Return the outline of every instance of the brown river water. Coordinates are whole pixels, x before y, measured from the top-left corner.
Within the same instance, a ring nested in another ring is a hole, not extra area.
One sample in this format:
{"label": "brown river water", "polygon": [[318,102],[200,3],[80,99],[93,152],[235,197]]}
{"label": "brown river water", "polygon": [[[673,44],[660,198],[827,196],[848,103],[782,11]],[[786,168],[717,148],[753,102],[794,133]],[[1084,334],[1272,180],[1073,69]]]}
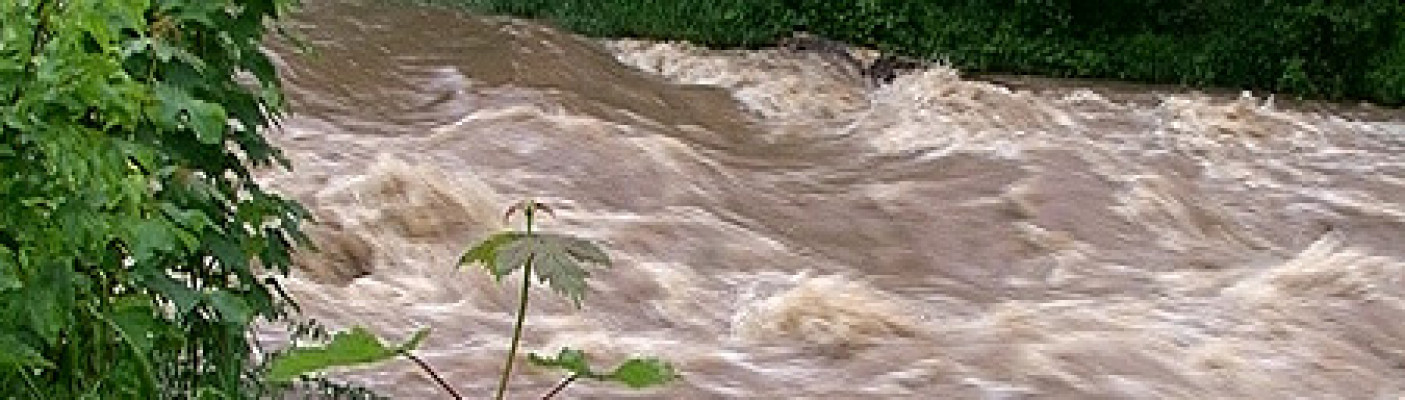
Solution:
{"label": "brown river water", "polygon": [[[585,349],[604,364],[635,354],[656,354],[676,363],[682,380],[664,388],[638,392],[587,382],[569,388],[564,398],[1089,399],[1396,399],[1405,394],[1405,128],[1400,112],[1356,114],[1277,105],[1270,96],[1208,95],[1152,88],[997,83],[968,79],[940,65],[876,87],[822,56],[781,50],[719,51],[675,43],[584,39],[535,23],[410,6],[310,0],[297,23],[316,55],[276,50],[294,112],[274,137],[294,163],[293,173],[269,173],[268,184],[304,202],[321,223],[309,229],[323,252],[302,254],[287,286],[308,315],[336,329],[359,324],[397,340],[424,326],[434,331],[420,353],[470,398],[488,397],[510,334],[516,282],[496,283],[480,269],[456,269],[455,262],[466,246],[502,227],[503,208],[529,196],[553,205],[558,214],[543,227],[597,239],[617,262],[593,275],[583,310],[545,290],[534,292],[524,344],[528,350],[552,352],[561,345]],[[397,398],[444,398],[432,383],[407,361],[331,374]],[[513,398],[537,398],[557,381],[556,372],[526,367],[512,386]]]}

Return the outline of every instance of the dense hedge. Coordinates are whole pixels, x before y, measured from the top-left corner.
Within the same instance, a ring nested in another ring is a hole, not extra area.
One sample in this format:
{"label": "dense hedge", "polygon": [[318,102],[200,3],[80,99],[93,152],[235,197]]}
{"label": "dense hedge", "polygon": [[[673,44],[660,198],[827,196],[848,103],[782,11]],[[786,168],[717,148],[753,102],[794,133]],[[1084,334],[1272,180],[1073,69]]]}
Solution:
{"label": "dense hedge", "polygon": [[968,0],[932,2],[901,0],[720,0],[704,2],[649,0],[432,0],[439,3],[453,3],[488,12],[549,19],[582,33],[601,36],[634,36],[687,40],[717,46],[756,46],[766,44],[798,27],[826,37],[919,57],[945,59],[964,70],[1120,79],[1138,81],[1267,90],[1317,97],[1366,99],[1389,104],[1405,103],[1405,2],[1397,0],[1328,1],[1318,0]]}

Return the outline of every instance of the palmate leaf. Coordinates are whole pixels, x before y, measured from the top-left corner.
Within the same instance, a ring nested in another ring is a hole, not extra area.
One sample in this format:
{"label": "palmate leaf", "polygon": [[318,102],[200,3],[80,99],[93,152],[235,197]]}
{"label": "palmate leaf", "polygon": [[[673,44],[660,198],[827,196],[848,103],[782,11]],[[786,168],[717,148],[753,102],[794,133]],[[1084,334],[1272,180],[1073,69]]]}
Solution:
{"label": "palmate leaf", "polygon": [[269,379],[276,382],[289,382],[303,375],[333,367],[350,366],[384,361],[415,349],[425,338],[430,330],[424,329],[416,332],[410,340],[398,346],[390,347],[385,346],[380,339],[363,327],[357,326],[348,331],[335,334],[330,342],[322,346],[299,347],[291,350],[276,358],[270,364]]}
{"label": "palmate leaf", "polygon": [[528,356],[528,361],[535,365],[562,369],[577,377],[605,381],[617,382],[633,388],[641,388],[665,384],[678,377],[676,371],[671,364],[656,358],[632,358],[617,366],[614,371],[608,374],[600,374],[593,371],[589,365],[584,351],[568,348],[562,348],[556,357],[543,356],[533,353]]}
{"label": "palmate leaf", "polygon": [[583,264],[592,264],[604,267],[610,266],[611,260],[602,250],[587,240],[567,235],[534,233],[530,235],[520,232],[507,232],[493,235],[465,253],[460,260],[460,264],[481,263],[496,279],[500,280],[523,266],[529,261],[533,263],[533,273],[537,279],[548,284],[553,290],[571,300],[578,308],[585,293],[585,280],[589,275]]}
{"label": "palmate leaf", "polygon": [[499,280],[511,272],[510,270],[505,272],[499,273],[496,267],[498,265],[496,260],[499,249],[503,246],[525,236],[525,234],[520,232],[502,232],[493,235],[482,241],[477,245],[464,253],[459,260],[459,265],[463,266],[477,262],[484,267],[489,273]]}

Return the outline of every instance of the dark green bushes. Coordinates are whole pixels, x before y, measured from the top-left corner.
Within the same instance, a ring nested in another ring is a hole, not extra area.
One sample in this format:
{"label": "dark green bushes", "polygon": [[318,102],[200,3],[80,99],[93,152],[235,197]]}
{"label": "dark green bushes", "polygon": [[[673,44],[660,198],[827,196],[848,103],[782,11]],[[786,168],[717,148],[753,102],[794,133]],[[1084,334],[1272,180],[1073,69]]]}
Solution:
{"label": "dark green bushes", "polygon": [[594,36],[666,38],[729,46],[759,46],[772,42],[777,36],[789,32],[791,19],[784,5],[772,1],[740,0],[684,1],[657,0],[419,0],[426,3],[460,6],[491,13],[552,20],[575,31]]}
{"label": "dark green bushes", "polygon": [[830,38],[918,57],[946,59],[964,70],[1099,78],[1264,90],[1336,99],[1355,98],[1399,105],[1405,98],[1405,4],[1397,0],[1338,2],[1299,0],[1116,0],[1094,1],[1062,0],[975,0],[932,2],[893,0],[732,0],[705,2],[618,0],[523,1],[501,0],[432,0],[441,3],[457,3],[488,12],[549,19],[586,34],[604,36],[634,36],[688,40],[715,46],[755,46],[767,43],[797,27]]}
{"label": "dark green bushes", "polygon": [[258,378],[249,332],[254,320],[284,318],[287,304],[271,274],[288,269],[291,246],[302,238],[298,226],[307,214],[295,203],[263,190],[255,181],[253,169],[277,163],[280,154],[261,136],[283,106],[273,65],[260,48],[265,30],[292,7],[292,0],[163,0],[114,2],[90,0],[0,0],[0,158],[0,398],[51,399],[261,398],[269,394]]}

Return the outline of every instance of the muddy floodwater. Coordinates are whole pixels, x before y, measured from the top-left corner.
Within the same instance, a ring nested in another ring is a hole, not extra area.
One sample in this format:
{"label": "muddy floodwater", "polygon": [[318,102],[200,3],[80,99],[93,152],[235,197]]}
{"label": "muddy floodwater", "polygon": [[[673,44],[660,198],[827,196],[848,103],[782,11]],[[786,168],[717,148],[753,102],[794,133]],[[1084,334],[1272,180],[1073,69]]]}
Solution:
{"label": "muddy floodwater", "polygon": [[[461,250],[503,226],[502,210],[516,199],[537,198],[558,210],[544,228],[594,238],[616,259],[615,267],[593,274],[583,310],[545,290],[534,293],[524,345],[535,352],[576,346],[605,364],[635,354],[655,354],[675,362],[683,378],[666,388],[637,392],[587,382],[568,389],[566,398],[1087,399],[1396,399],[1405,394],[1405,121],[1399,112],[1281,104],[1267,95],[1205,94],[1154,88],[996,83],[937,65],[877,86],[824,55],[776,49],[721,51],[679,43],[586,39],[536,23],[382,2],[308,0],[296,24],[316,52],[308,57],[274,45],[293,111],[275,137],[295,169],[266,175],[267,183],[304,203],[320,221],[308,230],[323,251],[303,253],[286,285],[308,315],[336,329],[360,324],[392,339],[431,326],[422,356],[471,398],[491,392],[506,348],[516,299],[513,279],[497,285],[483,270],[454,267]],[[332,374],[399,399],[441,398],[435,386],[407,362]],[[512,388],[514,398],[536,398],[560,378],[554,371],[525,368]]]}

